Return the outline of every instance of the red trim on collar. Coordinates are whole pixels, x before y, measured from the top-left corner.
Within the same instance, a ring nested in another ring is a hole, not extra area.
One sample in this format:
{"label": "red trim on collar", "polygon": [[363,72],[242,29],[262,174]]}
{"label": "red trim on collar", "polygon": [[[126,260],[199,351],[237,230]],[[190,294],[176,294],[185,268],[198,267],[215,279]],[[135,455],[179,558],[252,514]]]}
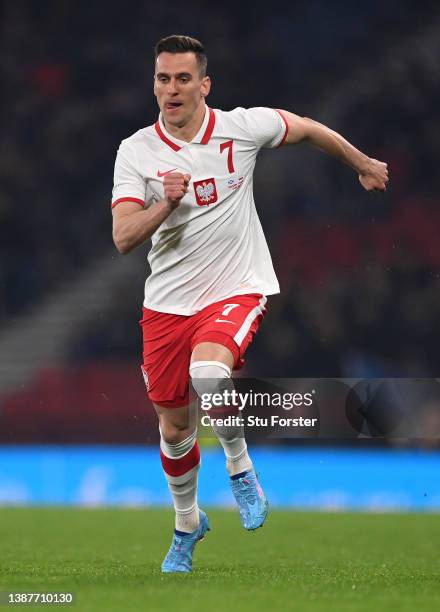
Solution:
{"label": "red trim on collar", "polygon": [[[201,144],[206,145],[211,138],[215,125],[216,119],[214,111],[210,108],[208,108],[209,113],[209,117],[206,129],[200,142]],[[155,129],[160,139],[176,152],[180,151],[182,147],[181,147],[169,139],[164,133],[158,120],[155,124]]]}
{"label": "red trim on collar", "polygon": [[214,128],[216,119],[214,111],[210,108],[209,109],[209,118],[207,126],[204,134],[201,140],[201,144],[206,145],[209,141],[212,135]]}
{"label": "red trim on collar", "polygon": [[171,148],[175,151],[177,152],[181,150],[181,147],[176,144],[167,137],[163,132],[161,128],[160,123],[159,121],[156,121],[155,126],[156,131],[158,135],[161,139],[164,142]]}

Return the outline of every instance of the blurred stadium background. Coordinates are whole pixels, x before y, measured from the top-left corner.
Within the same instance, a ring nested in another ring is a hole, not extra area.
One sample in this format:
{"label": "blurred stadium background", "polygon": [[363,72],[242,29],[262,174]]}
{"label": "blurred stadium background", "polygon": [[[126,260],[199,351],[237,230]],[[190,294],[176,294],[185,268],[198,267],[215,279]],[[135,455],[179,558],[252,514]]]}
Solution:
{"label": "blurred stadium background", "polygon": [[[140,310],[147,267],[145,247],[121,258],[112,245],[110,203],[114,157],[120,140],[156,119],[157,110],[152,88],[154,43],[169,33],[188,33],[205,41],[214,85],[208,102],[214,109],[264,105],[288,109],[328,124],[372,156],[389,162],[391,184],[384,197],[364,193],[351,170],[305,146],[261,153],[255,177],[256,202],[281,283],[282,295],[271,298],[269,314],[247,357],[245,375],[264,377],[434,377],[439,374],[440,318],[439,178],[440,120],[440,13],[436,2],[331,2],[311,0],[277,4],[276,9],[248,3],[207,3],[197,0],[180,3],[117,3],[49,1],[3,0],[1,4],[0,70],[3,85],[0,175],[0,504],[169,504],[158,456],[156,419],[146,398],[140,370]],[[372,445],[283,441],[254,449],[257,464],[273,504],[297,508],[440,509],[438,440],[405,442],[405,448],[379,440]],[[201,503],[230,505],[221,454],[215,447],[205,449],[201,479]],[[283,479],[276,476],[284,465]]]}

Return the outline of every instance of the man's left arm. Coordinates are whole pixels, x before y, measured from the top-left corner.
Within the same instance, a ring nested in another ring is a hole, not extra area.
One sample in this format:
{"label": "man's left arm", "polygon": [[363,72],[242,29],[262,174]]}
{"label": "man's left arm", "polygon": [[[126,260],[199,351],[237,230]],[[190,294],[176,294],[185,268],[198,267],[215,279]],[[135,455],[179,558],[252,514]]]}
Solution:
{"label": "man's left arm", "polygon": [[281,110],[279,112],[285,120],[288,129],[285,144],[309,143],[321,150],[339,159],[353,168],[358,175],[361,185],[368,191],[385,191],[388,181],[388,173],[387,164],[369,157],[357,149],[339,134],[326,126],[309,118],[299,116],[287,111]]}

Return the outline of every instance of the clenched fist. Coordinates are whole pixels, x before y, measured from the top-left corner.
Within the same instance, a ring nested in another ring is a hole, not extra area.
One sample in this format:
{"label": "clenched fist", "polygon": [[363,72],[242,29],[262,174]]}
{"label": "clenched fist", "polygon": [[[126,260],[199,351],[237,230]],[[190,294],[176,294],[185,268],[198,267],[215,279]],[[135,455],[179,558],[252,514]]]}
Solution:
{"label": "clenched fist", "polygon": [[386,163],[370,158],[365,168],[359,176],[359,180],[362,186],[368,191],[386,191],[386,187],[389,180],[388,175],[388,168]]}
{"label": "clenched fist", "polygon": [[183,198],[188,191],[189,182],[191,178],[190,174],[184,174],[177,172],[172,172],[165,175],[163,183],[165,200],[170,208],[174,209],[178,207],[182,198]]}

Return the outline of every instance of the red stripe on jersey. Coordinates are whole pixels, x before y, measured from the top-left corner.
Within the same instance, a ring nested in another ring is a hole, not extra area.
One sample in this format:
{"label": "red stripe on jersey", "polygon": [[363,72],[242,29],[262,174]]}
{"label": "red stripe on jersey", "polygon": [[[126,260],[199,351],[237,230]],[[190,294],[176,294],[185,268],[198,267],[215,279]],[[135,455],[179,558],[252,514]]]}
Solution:
{"label": "red stripe on jersey", "polygon": [[216,119],[214,111],[210,108],[209,109],[209,118],[206,130],[201,140],[201,144],[206,145],[209,141],[212,135],[214,128]]}
{"label": "red stripe on jersey", "polygon": [[185,474],[200,463],[200,449],[197,439],[191,450],[181,457],[177,458],[170,458],[165,455],[161,449],[160,451],[160,455],[163,468],[166,474],[176,477]]}
{"label": "red stripe on jersey", "polygon": [[156,131],[158,135],[161,139],[164,142],[171,148],[176,152],[180,151],[181,147],[176,144],[167,137],[162,130],[159,121],[156,121],[155,126]]}
{"label": "red stripe on jersey", "polygon": [[122,197],[113,202],[111,207],[113,208],[120,203],[124,201],[127,201],[136,203],[144,207],[144,201],[140,199],[132,197]]}
{"label": "red stripe on jersey", "polygon": [[288,133],[288,124],[286,119],[282,112],[278,109],[274,109],[281,117],[283,119],[285,126],[285,132],[283,137],[277,148],[281,147],[284,143],[287,137]]}

